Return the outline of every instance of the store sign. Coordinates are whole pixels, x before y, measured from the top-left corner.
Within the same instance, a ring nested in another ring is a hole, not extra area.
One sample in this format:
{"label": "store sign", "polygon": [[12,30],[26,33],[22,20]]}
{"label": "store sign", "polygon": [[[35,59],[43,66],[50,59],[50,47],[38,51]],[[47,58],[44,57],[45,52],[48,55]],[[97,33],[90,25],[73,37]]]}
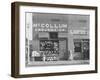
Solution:
{"label": "store sign", "polygon": [[34,31],[45,32],[43,31],[54,32],[54,31],[57,32],[67,32],[67,24],[53,24],[45,23],[47,24],[41,23],[43,24],[38,23],[34,23],[36,24],[33,24],[33,27]]}
{"label": "store sign", "polygon": [[87,30],[70,30],[69,33],[71,34],[75,34],[73,35],[77,34],[75,35],[79,34],[86,35],[88,34]]}

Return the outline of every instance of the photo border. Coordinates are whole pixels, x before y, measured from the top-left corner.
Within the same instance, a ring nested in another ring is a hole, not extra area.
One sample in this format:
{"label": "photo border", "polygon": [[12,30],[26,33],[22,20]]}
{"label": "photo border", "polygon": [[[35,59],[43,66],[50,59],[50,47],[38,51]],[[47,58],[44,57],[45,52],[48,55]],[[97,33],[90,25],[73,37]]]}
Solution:
{"label": "photo border", "polygon": [[[48,76],[52,76],[65,75],[80,74],[93,73],[97,73],[98,69],[97,71],[97,65],[98,67],[97,62],[98,62],[97,59],[98,59],[97,56],[98,46],[97,48],[98,40],[97,42],[98,38],[97,31],[98,30],[97,25],[98,24],[97,21],[97,15],[98,11],[96,6],[87,6],[73,5],[69,5],[53,4],[49,4],[39,3],[19,2],[13,2],[11,5],[11,76],[16,78],[31,77],[35,77]],[[94,10],[95,12],[95,70],[83,71],[66,72],[49,73],[37,74],[27,74],[23,75],[25,74],[21,75],[19,74],[20,70],[20,68],[19,65],[20,67],[19,61],[20,63],[19,49],[20,51],[19,47],[20,43],[19,45],[20,41],[19,37],[20,33],[20,29],[19,31],[20,27],[19,25],[20,23],[19,19],[20,13],[19,15],[20,11],[19,13],[20,6],[34,6],[45,7],[49,7],[62,8],[66,8],[79,9],[83,9]]]}

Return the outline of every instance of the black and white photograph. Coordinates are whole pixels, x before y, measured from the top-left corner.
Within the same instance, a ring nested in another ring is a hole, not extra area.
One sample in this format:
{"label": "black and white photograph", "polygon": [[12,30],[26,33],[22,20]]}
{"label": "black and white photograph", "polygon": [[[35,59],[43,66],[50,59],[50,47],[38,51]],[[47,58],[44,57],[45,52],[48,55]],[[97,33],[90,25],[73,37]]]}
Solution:
{"label": "black and white photograph", "polygon": [[89,35],[90,28],[89,30],[90,22],[90,17],[89,15],[71,14],[64,14],[46,13],[42,13],[26,12],[25,15],[26,16],[25,19],[26,23],[25,24],[26,28],[25,26],[26,33],[25,42],[26,66],[43,66],[48,65],[46,66],[53,65],[72,65],[83,64],[81,65],[89,64],[90,62],[90,40]]}
{"label": "black and white photograph", "polygon": [[12,4],[12,57],[11,55],[12,61],[12,76],[15,77],[29,77],[50,76],[61,75],[78,74],[93,73],[97,73],[97,7],[93,6],[70,5],[52,4],[35,3],[19,2],[15,2],[13,3]]}

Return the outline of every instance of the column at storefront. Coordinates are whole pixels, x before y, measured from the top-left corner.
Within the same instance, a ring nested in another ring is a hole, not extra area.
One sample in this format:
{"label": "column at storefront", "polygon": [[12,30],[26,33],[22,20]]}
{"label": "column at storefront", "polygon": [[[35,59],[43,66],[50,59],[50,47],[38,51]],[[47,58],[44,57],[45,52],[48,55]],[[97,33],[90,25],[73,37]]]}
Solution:
{"label": "column at storefront", "polygon": [[29,14],[25,14],[27,19],[26,18],[26,22],[25,26],[26,24],[25,29],[25,33],[26,31],[25,38],[25,54],[26,60],[26,64],[30,62],[30,54],[32,50],[32,44],[31,46],[32,40],[32,13],[27,13]]}
{"label": "column at storefront", "polygon": [[69,33],[68,34],[68,48],[69,56],[69,60],[73,60],[74,56],[74,48],[73,35]]}

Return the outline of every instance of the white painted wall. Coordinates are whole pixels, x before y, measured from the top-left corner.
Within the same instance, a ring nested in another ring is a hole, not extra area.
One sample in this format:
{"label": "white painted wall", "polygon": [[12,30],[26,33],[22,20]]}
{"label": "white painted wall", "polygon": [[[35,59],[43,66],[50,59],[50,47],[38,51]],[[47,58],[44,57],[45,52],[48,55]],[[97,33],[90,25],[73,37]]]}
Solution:
{"label": "white painted wall", "polygon": [[[11,60],[10,61],[11,57],[11,2],[16,1],[21,1],[34,2],[49,3],[62,4],[66,4],[81,5],[95,6],[99,6],[98,7],[100,11],[100,0],[1,0],[0,5],[0,65],[1,63],[0,68],[0,80],[100,80],[100,57],[100,50],[98,47],[98,69],[99,69],[98,71],[99,73],[95,74],[88,74],[72,75],[56,76],[45,77],[31,78],[27,78],[17,79],[10,77]],[[98,33],[100,36],[100,23],[98,22],[99,23],[98,26]],[[97,46],[100,47],[100,37],[98,37],[98,43],[99,45]],[[99,10],[98,17],[99,22],[100,20],[100,12]]]}

